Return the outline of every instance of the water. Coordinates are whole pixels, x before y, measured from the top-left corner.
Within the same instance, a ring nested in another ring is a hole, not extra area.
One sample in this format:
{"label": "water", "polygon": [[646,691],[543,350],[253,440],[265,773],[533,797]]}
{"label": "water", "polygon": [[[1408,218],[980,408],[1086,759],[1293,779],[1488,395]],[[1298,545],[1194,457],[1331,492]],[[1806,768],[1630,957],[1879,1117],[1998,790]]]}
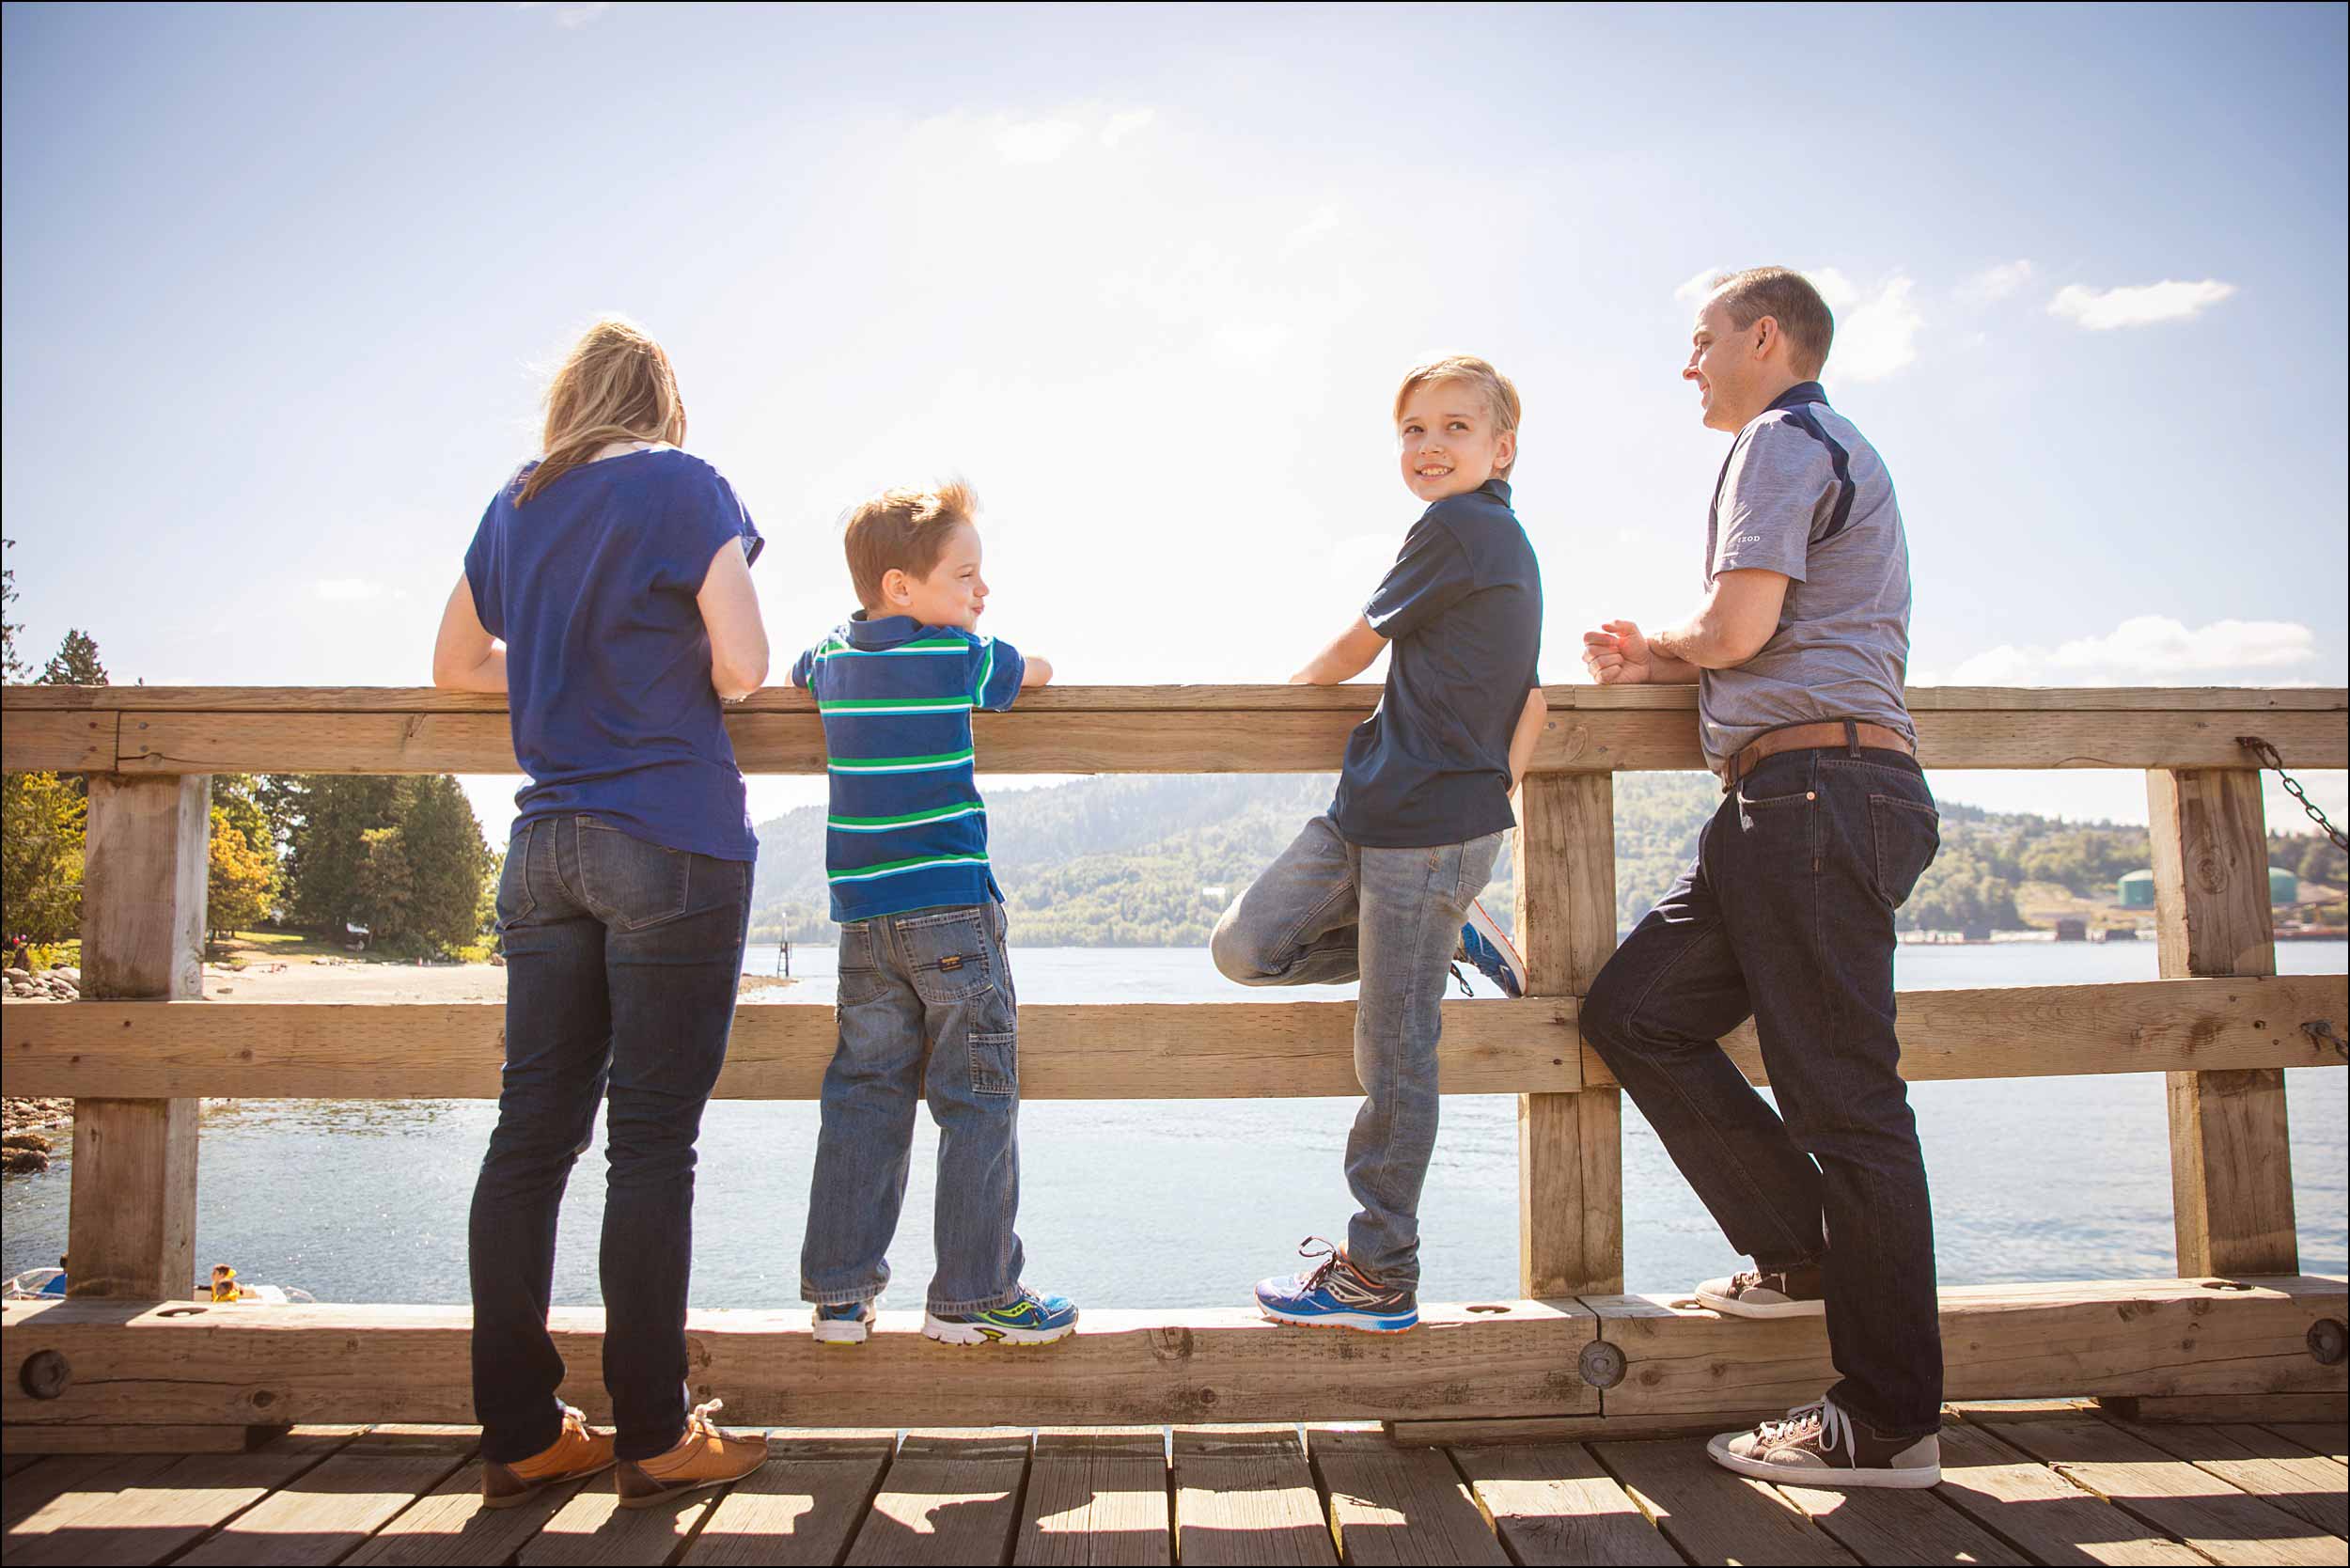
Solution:
{"label": "water", "polygon": [[[1308,1233],[1341,1235],[1351,1207],[1340,1166],[1353,1103],[1315,1101],[1036,1102],[1022,1108],[1023,1214],[1030,1281],[1096,1306],[1174,1307],[1243,1303],[1251,1281],[1284,1268],[1292,1244]],[[197,1262],[234,1262],[246,1280],[303,1285],[327,1299],[454,1303],[465,1299],[465,1215],[474,1172],[495,1112],[486,1102],[250,1102],[212,1107],[203,1119]],[[1939,1267],[1944,1283],[2159,1276],[2174,1271],[2164,1082],[2144,1074],[1919,1084],[1912,1091],[1935,1187]],[[717,1102],[705,1119],[692,1300],[700,1307],[793,1303],[817,1117],[812,1104]],[[1517,1294],[1516,1104],[1509,1097],[1449,1097],[1422,1208],[1426,1293],[1434,1299],[1476,1300]],[[1734,1262],[1717,1231],[1627,1101],[1624,1115],[1625,1268],[1629,1289],[1672,1291]],[[1236,1000],[1199,949],[1014,949],[1023,1000],[1044,1003]],[[2345,1273],[2345,1102],[2339,1070],[2287,1074],[2301,1266],[2309,1273]],[[2154,979],[2156,953],[2151,944],[1902,948],[1896,968],[1906,989]],[[5,1272],[53,1263],[64,1236],[69,1158],[44,1175],[10,1178],[5,1188]],[[602,1161],[593,1151],[580,1165],[562,1223],[556,1289],[558,1303],[595,1305]],[[932,1132],[923,1120],[899,1245],[893,1301],[918,1305],[930,1272]],[[798,947],[791,1005],[831,1003],[834,950]],[[2284,973],[2342,973],[2350,951],[2340,944],[2282,944],[2277,951]],[[1285,992],[1292,999],[1345,998],[1351,986]],[[747,972],[773,973],[774,948],[747,955]]]}

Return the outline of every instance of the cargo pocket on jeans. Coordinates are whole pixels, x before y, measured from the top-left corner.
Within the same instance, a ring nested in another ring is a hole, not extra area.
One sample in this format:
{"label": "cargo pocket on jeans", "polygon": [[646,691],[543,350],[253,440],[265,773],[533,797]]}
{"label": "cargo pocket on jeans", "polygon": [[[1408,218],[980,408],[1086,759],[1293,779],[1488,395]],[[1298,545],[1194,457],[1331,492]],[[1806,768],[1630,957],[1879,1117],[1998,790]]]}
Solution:
{"label": "cargo pocket on jeans", "polygon": [[969,1037],[970,1074],[974,1093],[1010,1097],[1018,1091],[1016,1032],[973,1034]]}

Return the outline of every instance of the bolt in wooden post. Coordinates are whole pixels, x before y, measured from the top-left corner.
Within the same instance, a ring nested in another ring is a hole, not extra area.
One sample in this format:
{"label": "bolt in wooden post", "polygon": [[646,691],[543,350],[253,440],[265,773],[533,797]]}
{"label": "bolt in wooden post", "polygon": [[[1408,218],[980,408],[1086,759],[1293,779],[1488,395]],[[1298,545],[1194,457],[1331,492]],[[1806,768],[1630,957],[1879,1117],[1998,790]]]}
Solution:
{"label": "bolt in wooden post", "polygon": [[[89,803],[83,889],[82,996],[90,1000],[199,998],[209,853],[209,776],[133,777],[95,774],[88,776]],[[199,1100],[76,1098],[68,1245],[70,1294],[146,1299],[184,1298],[193,1288]]]}
{"label": "bolt in wooden post", "polygon": [[[2298,1274],[2298,1263],[2283,1071],[2273,1069],[2173,1073],[2167,1074],[2178,1265],[2182,1277]],[[2250,770],[2150,770],[2148,778],[2160,964],[2163,977],[2274,975],[2276,966],[2260,774]]]}
{"label": "bolt in wooden post", "polygon": [[[1572,1094],[1524,1094],[1519,1101],[1521,1293],[1531,1297],[1619,1293],[1623,1289],[1620,1090],[1610,1088]],[[1585,995],[1615,946],[1616,923],[1611,774],[1533,774],[1523,781],[1518,795],[1514,926],[1532,996]]]}

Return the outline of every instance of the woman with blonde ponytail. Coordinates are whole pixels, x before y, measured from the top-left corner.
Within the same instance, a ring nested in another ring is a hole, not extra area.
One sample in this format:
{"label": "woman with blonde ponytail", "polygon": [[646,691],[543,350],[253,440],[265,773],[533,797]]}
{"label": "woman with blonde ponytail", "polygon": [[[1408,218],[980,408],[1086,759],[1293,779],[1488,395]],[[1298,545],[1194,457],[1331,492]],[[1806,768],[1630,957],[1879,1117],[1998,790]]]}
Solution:
{"label": "woman with blonde ponytail", "polygon": [[[498,1118],[474,1194],[470,1223],[474,1383],[487,1506],[503,1507],[616,1465],[622,1507],[648,1506],[678,1492],[739,1478],[765,1460],[764,1439],[735,1437],[684,1403],[695,1139],[726,1053],[745,941],[756,840],[721,707],[765,682],[768,650],[749,571],[762,541],[718,470],[682,450],[687,420],[670,360],[635,323],[609,316],[589,326],[556,373],[548,394],[542,457],[524,465],[489,503],[446,610],[433,656],[436,685],[506,694],[524,785],[496,902],[507,964],[506,1053]],[[599,1103],[607,1103],[607,1189],[600,1265],[607,1318],[603,1369],[618,1431],[596,1429],[556,1397],[565,1368],[547,1329],[559,1203],[572,1165],[589,1142]]]}

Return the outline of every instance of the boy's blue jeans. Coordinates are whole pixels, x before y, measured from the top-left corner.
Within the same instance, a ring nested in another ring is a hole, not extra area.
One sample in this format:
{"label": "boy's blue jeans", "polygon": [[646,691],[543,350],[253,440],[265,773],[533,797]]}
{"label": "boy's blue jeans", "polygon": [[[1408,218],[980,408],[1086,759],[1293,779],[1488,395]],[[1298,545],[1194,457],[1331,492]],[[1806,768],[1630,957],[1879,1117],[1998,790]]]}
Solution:
{"label": "boy's blue jeans", "polygon": [[1025,1255],[1013,1228],[1018,1203],[1016,997],[1005,947],[1006,918],[1000,903],[918,910],[841,924],[838,955],[838,1043],[822,1087],[822,1121],[802,1262],[802,1295],[818,1306],[850,1305],[878,1297],[891,1278],[886,1254],[906,1194],[916,1104],[925,1097],[940,1132],[933,1228],[936,1267],[926,1303],[932,1313],[970,1313],[1006,1305],[1017,1298]]}
{"label": "boy's blue jeans", "polygon": [[590,1140],[597,1108],[607,1102],[607,1180],[600,1273],[607,1320],[603,1360],[621,1458],[645,1459],[673,1447],[685,1430],[688,1353],[684,1328],[690,1277],[697,1135],[723,1062],[733,1018],[748,917],[752,866],[645,843],[588,815],[532,821],[513,836],[496,902],[507,960],[506,1053],[497,1123],[479,1171],[469,1221],[473,1383],[485,1458],[511,1464],[549,1447],[561,1431],[563,1362],[547,1330],[558,1213],[571,1169]]}
{"label": "boy's blue jeans", "polygon": [[1247,985],[1338,984],[1359,980],[1354,1062],[1366,1097],[1355,1117],[1346,1153],[1346,1177],[1360,1210],[1350,1222],[1346,1253],[1355,1264],[1384,1284],[1417,1290],[1419,1273],[1417,1211],[1439,1121],[1437,1057],[1443,996],[1466,910],[1490,878],[1504,836],[1498,832],[1464,843],[1404,850],[1350,845],[1326,815],[1316,817],[1224,914],[1211,940],[1214,963],[1227,979]]}

